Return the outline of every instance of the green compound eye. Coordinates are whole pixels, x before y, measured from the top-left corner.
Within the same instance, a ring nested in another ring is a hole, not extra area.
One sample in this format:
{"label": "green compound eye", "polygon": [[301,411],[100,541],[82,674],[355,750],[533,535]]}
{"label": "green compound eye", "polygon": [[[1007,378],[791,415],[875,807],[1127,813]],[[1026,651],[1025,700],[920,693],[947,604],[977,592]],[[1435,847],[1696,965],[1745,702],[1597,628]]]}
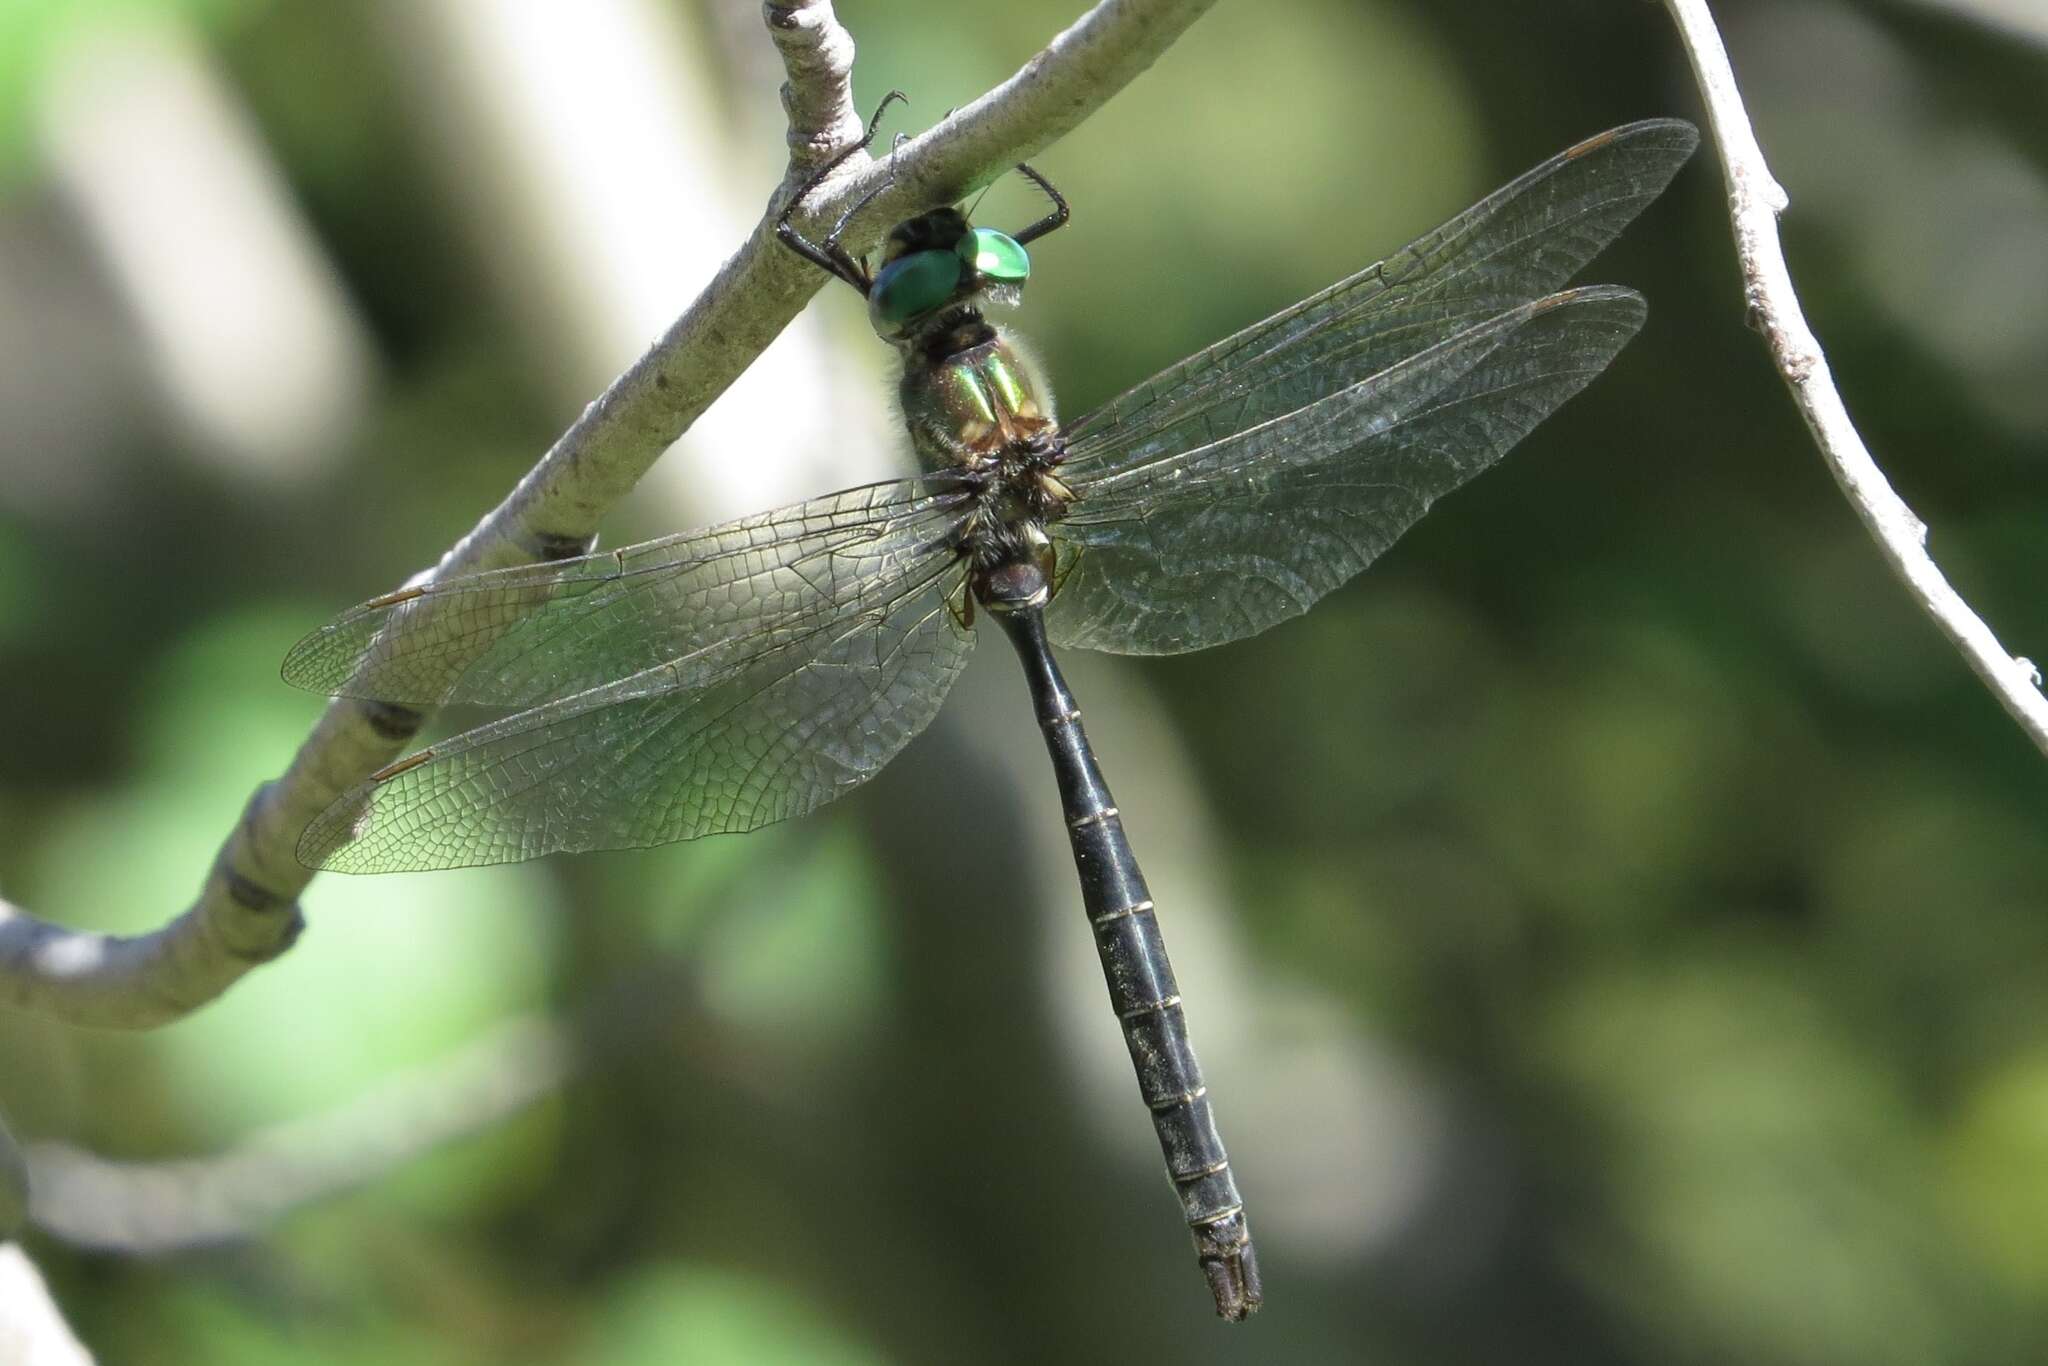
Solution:
{"label": "green compound eye", "polygon": [[903,256],[885,266],[877,276],[869,294],[870,317],[877,330],[887,335],[908,320],[942,305],[955,292],[966,266],[961,257],[952,251],[926,250]]}
{"label": "green compound eye", "polygon": [[998,284],[1021,285],[1028,280],[1030,269],[1029,257],[1024,247],[1005,233],[990,228],[974,228],[965,234],[954,248],[963,261],[983,278]]}

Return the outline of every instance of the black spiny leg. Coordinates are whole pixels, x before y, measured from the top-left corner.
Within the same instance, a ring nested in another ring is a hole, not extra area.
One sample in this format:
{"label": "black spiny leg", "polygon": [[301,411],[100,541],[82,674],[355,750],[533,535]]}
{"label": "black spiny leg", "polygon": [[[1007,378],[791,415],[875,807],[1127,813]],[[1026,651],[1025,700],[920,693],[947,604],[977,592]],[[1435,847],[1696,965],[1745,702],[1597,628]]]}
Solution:
{"label": "black spiny leg", "polygon": [[[776,236],[789,248],[828,273],[852,286],[865,297],[873,281],[864,264],[845,250],[838,241],[852,210],[841,218],[823,244],[812,243],[801,235],[791,220],[803,200],[849,159],[871,146],[878,133],[879,123],[891,104],[908,101],[900,90],[891,90],[881,101],[867,125],[860,140],[839,152],[811,175],[790,198],[776,223]],[[864,206],[871,195],[856,204],[855,209]]]}
{"label": "black spiny leg", "polygon": [[[856,261],[841,245],[841,239],[851,220],[895,183],[894,150],[905,140],[905,134],[898,133],[893,143],[886,177],[862,195],[840,215],[820,245],[823,251],[834,260],[850,263]],[[865,265],[863,261],[859,266],[865,278]]]}
{"label": "black spiny leg", "polygon": [[1067,201],[1045,177],[1028,164],[1020,162],[1015,169],[1036,185],[1053,204],[1052,211],[1043,218],[1012,235],[1019,245],[1027,244],[1052,232],[1069,222],[1070,211]]}

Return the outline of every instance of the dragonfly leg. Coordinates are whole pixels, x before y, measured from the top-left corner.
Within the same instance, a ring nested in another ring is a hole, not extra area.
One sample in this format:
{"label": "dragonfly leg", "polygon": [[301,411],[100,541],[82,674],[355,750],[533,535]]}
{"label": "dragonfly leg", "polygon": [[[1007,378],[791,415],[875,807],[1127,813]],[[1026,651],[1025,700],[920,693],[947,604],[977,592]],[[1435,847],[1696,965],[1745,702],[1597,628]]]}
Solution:
{"label": "dragonfly leg", "polygon": [[1047,196],[1053,207],[1046,216],[1011,236],[1020,245],[1028,244],[1066,225],[1071,216],[1068,203],[1047,178],[1027,163],[1019,163],[1015,169],[1032,182]]}
{"label": "dragonfly leg", "polygon": [[[807,260],[866,295],[872,282],[864,264],[840,247],[838,239],[851,213],[842,217],[823,244],[814,243],[803,237],[791,219],[802,202],[845,162],[870,147],[877,136],[881,119],[893,103],[907,103],[907,97],[899,90],[892,90],[885,95],[867,124],[861,139],[840,151],[810,175],[789,199],[777,220],[775,229],[778,239]],[[872,198],[870,193],[854,207],[862,207]]]}
{"label": "dragonfly leg", "polygon": [[904,139],[904,135],[898,134],[892,145],[887,177],[862,195],[841,215],[820,245],[821,249],[835,260],[850,263],[854,260],[840,244],[840,240],[850,221],[878,197],[895,183],[895,165],[894,152]]}

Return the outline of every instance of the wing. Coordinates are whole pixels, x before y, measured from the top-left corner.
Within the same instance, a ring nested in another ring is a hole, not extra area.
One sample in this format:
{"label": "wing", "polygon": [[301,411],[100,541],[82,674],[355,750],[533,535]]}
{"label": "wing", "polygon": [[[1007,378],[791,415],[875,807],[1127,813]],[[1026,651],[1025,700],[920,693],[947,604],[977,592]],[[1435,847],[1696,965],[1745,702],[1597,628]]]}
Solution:
{"label": "wing", "polygon": [[1078,479],[1174,450],[1204,445],[1294,411],[1517,306],[1557,291],[1663,190],[1697,145],[1697,132],[1681,120],[1634,123],[1593,137],[1538,166],[1384,261],[1195,355],[1069,425],[1068,468]]}
{"label": "wing", "polygon": [[[972,634],[956,624],[947,601],[963,573],[951,548],[933,546],[896,556],[881,551],[878,572],[833,582],[831,591],[790,604],[774,593],[724,610],[723,634],[641,671],[485,725],[418,752],[341,797],[308,827],[297,849],[302,863],[347,872],[427,870],[523,860],[551,852],[642,847],[714,833],[747,830],[810,811],[871,777],[931,720],[971,649]],[[647,644],[638,626],[625,631],[634,650]]]}
{"label": "wing", "polygon": [[927,476],[855,488],[714,527],[574,559],[484,572],[401,590],[358,606],[298,642],[282,665],[285,681],[319,693],[425,706],[456,702],[524,708],[596,688],[716,646],[770,621],[832,611],[870,579],[899,577],[950,531],[961,496],[948,481]]}
{"label": "wing", "polygon": [[1647,311],[1639,295],[1618,287],[1598,286],[1555,294],[1520,306],[1285,415],[1189,448],[1147,455],[1132,452],[1076,485],[1080,500],[1052,530],[1064,574],[1045,616],[1050,635],[1059,643],[1122,653],[1170,653],[1203,648],[1248,636],[1303,611],[1368,565],[1440,497],[1494,463],[1528,431],[1598,374],[1639,328]]}

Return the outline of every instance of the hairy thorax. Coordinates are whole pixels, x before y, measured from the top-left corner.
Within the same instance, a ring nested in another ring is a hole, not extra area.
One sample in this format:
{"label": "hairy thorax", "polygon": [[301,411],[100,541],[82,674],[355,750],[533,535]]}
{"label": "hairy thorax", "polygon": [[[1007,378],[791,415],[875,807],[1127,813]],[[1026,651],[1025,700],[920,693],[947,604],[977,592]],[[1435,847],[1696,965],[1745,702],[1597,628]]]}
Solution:
{"label": "hairy thorax", "polygon": [[978,597],[993,575],[1015,579],[1018,571],[1043,584],[1034,597],[1050,591],[1055,568],[1044,526],[1063,517],[1075,496],[1056,472],[1066,453],[1048,391],[1031,357],[969,306],[953,311],[905,346],[900,401],[920,462],[928,472],[961,474],[975,494],[977,509],[962,525],[960,550],[974,566]]}

